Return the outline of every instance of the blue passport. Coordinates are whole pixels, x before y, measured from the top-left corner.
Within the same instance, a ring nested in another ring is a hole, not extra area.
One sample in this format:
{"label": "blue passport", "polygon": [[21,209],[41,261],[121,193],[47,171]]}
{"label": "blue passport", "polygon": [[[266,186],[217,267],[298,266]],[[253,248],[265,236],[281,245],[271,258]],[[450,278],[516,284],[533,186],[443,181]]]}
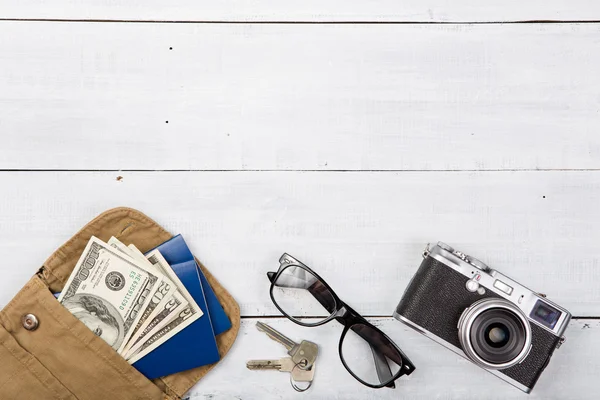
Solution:
{"label": "blue passport", "polygon": [[[201,270],[197,265],[198,272],[203,289],[215,336],[220,334],[230,329],[232,325],[212,288]],[[195,261],[194,257],[182,236],[178,235],[168,241],[156,247],[170,265],[182,263],[189,261]]]}
{"label": "blue passport", "polygon": [[201,309],[205,314],[133,365],[137,369],[149,379],[152,379],[217,362],[220,358],[216,342],[215,336],[231,328],[231,324],[216,296],[194,258],[182,236],[178,235],[157,247]]}

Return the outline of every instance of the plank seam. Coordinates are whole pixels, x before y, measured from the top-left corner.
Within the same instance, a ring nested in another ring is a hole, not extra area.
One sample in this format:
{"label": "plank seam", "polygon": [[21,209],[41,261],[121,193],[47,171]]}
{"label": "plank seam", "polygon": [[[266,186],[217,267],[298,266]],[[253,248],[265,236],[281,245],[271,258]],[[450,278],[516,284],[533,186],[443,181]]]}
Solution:
{"label": "plank seam", "polygon": [[0,22],[62,22],[85,23],[131,23],[154,24],[285,24],[320,25],[344,25],[348,24],[359,25],[493,25],[516,24],[596,24],[600,23],[600,19],[596,20],[519,20],[497,21],[366,21],[358,20],[336,21],[318,21],[298,20],[294,21],[272,20],[259,21],[219,20],[150,20],[110,19],[70,19],[48,18],[0,18]]}
{"label": "plank seam", "polygon": [[236,173],[245,172],[280,172],[285,173],[308,172],[352,173],[400,173],[405,172],[409,173],[416,172],[433,172],[437,173],[444,172],[454,173],[459,172],[556,172],[595,172],[600,171],[600,168],[559,168],[521,169],[10,169],[0,169],[0,173],[23,172],[131,172],[135,173],[140,172],[228,172]]}

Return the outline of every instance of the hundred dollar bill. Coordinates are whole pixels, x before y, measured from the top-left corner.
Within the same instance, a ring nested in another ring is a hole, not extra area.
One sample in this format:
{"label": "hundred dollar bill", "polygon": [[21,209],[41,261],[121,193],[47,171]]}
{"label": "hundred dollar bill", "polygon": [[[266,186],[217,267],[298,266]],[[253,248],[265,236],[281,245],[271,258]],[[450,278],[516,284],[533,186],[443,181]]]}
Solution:
{"label": "hundred dollar bill", "polygon": [[157,326],[154,330],[145,335],[143,339],[130,348],[129,352],[126,357],[130,363],[134,363],[148,354],[199,318],[203,315],[202,311],[176,274],[158,250],[154,250],[147,255],[149,261],[172,279],[178,287],[185,298],[189,303],[187,307],[174,314],[177,316],[161,326]]}
{"label": "hundred dollar bill", "polygon": [[58,299],[66,308],[92,330],[92,332],[103,339],[118,352],[123,348],[131,336],[134,328],[151,299],[150,295],[158,279],[156,275],[139,267],[127,257],[115,251],[106,243],[93,236],[83,252]]}

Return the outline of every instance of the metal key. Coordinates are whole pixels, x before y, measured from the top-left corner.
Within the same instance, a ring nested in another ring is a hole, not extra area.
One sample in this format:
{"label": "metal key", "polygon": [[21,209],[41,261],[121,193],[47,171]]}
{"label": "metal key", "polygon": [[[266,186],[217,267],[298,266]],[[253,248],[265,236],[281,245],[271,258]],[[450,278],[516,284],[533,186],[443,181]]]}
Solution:
{"label": "metal key", "polygon": [[[251,370],[277,370],[281,372],[286,372],[290,373],[290,384],[297,392],[303,392],[307,390],[312,386],[316,365],[315,363],[312,368],[307,370],[301,368],[293,362],[291,356],[276,360],[252,360],[247,362],[247,368]],[[309,383],[303,387],[299,386],[297,382]]]}
{"label": "metal key", "polygon": [[258,330],[267,334],[267,336],[283,345],[288,351],[292,351],[300,345],[268,325],[261,322],[257,322],[256,325]]}
{"label": "metal key", "polygon": [[304,340],[300,343],[295,342],[270,326],[258,321],[256,325],[258,330],[264,332],[267,336],[283,345],[286,348],[294,363],[304,369],[311,369],[318,355],[318,345],[313,342]]}
{"label": "metal key", "polygon": [[277,370],[281,372],[292,372],[296,365],[293,361],[291,357],[285,357],[280,359],[266,360],[252,360],[248,361],[246,365],[248,369],[253,370]]}

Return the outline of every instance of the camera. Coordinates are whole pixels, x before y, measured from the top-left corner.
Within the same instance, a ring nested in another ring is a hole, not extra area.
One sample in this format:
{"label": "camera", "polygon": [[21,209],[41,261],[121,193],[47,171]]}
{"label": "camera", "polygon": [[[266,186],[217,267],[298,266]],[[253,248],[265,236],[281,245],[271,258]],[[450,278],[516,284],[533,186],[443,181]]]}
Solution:
{"label": "camera", "polygon": [[530,393],[548,363],[553,353],[565,340],[563,335],[572,315],[565,309],[546,299],[545,295],[534,292],[476,259],[456,250],[441,242],[434,246],[428,245],[423,254],[424,260],[409,284],[394,313],[394,317],[440,344],[455,352],[523,391]]}

